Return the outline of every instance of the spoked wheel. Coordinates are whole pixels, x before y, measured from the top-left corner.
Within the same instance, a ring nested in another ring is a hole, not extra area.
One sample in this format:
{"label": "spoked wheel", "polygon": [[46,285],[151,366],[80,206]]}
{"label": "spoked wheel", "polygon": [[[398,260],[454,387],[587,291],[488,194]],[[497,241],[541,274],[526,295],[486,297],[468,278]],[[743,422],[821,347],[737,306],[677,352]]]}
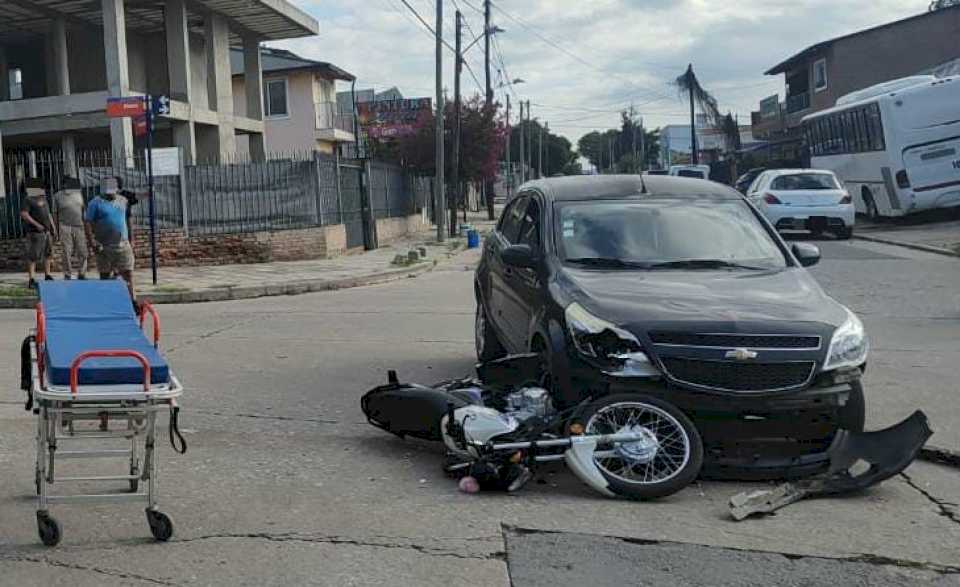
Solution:
{"label": "spoked wheel", "polygon": [[594,462],[613,492],[632,499],[650,499],[672,494],[692,482],[700,471],[703,461],[703,450],[701,437],[689,418],[678,409],[664,401],[652,397],[637,395],[617,395],[604,398],[587,406],[580,419],[584,425],[584,433],[588,435],[600,434],[631,433],[639,435],[643,438],[634,442],[599,445],[594,455]]}

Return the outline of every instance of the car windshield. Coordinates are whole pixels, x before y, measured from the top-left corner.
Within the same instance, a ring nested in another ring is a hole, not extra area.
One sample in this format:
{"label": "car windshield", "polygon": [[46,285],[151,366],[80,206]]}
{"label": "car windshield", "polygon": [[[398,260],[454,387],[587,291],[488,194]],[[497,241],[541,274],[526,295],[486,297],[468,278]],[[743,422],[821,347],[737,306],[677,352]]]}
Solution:
{"label": "car windshield", "polygon": [[795,190],[827,190],[840,189],[834,176],[830,174],[822,173],[802,173],[800,174],[782,175],[775,178],[771,185],[771,189],[776,190],[788,191]]}
{"label": "car windshield", "polygon": [[710,269],[721,268],[766,269],[786,267],[787,261],[780,249],[744,201],[701,198],[673,198],[665,199],[577,202],[562,203],[555,218],[560,252],[565,264],[614,269]]}

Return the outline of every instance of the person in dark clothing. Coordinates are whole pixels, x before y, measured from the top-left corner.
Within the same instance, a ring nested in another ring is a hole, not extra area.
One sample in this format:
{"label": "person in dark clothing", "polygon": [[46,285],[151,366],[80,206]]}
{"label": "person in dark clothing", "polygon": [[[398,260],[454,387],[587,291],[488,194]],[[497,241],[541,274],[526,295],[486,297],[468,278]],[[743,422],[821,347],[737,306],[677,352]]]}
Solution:
{"label": "person in dark clothing", "polygon": [[46,280],[53,280],[51,273],[51,260],[53,248],[53,243],[57,238],[56,228],[46,198],[46,191],[43,181],[39,179],[28,179],[25,184],[26,194],[22,201],[20,213],[25,232],[28,280],[28,287],[36,287],[35,273],[37,263],[42,264]]}

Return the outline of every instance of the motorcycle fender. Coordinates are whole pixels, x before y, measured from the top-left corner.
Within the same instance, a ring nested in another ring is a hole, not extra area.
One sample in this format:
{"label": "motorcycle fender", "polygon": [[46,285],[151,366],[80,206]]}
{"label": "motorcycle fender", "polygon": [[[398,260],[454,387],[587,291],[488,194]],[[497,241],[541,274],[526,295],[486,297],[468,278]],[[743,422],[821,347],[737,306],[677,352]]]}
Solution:
{"label": "motorcycle fender", "polygon": [[597,445],[596,438],[573,436],[571,440],[571,446],[564,454],[566,464],[577,477],[596,491],[608,497],[614,497],[617,495],[609,489],[609,484],[597,467],[593,458]]}

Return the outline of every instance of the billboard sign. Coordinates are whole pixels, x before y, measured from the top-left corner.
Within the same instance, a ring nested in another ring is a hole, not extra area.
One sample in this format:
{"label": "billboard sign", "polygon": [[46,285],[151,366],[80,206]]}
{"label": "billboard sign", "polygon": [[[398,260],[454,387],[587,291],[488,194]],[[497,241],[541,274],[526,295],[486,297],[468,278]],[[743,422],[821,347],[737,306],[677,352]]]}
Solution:
{"label": "billboard sign", "polygon": [[370,138],[390,138],[412,134],[416,129],[416,123],[421,115],[432,110],[432,98],[413,98],[409,99],[383,100],[357,103],[359,123]]}
{"label": "billboard sign", "polygon": [[760,100],[760,115],[762,119],[776,118],[779,114],[779,101],[778,94],[776,94]]}
{"label": "billboard sign", "polygon": [[129,97],[111,97],[107,98],[106,111],[109,118],[121,118],[142,116],[145,112],[144,98],[141,96],[131,96]]}

